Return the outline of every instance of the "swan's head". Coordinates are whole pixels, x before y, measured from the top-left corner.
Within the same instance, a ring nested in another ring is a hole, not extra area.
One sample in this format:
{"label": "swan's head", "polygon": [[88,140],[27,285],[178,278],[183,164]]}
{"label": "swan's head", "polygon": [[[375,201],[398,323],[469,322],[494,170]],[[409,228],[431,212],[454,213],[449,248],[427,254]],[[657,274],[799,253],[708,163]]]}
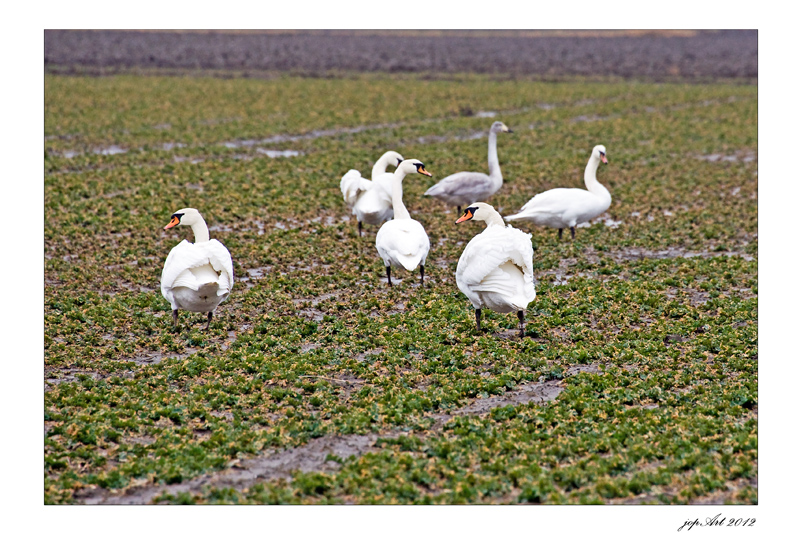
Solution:
{"label": "swan's head", "polygon": [[593,148],[592,157],[597,158],[605,164],[609,164],[606,156],[606,149],[604,145],[598,145]]}
{"label": "swan's head", "polygon": [[399,163],[397,167],[397,171],[401,171],[405,174],[419,173],[428,176],[432,176],[432,174],[425,170],[425,165],[420,161],[416,159],[406,159]]}
{"label": "swan's head", "polygon": [[486,221],[494,217],[491,215],[497,215],[497,211],[490,205],[483,202],[476,202],[467,207],[461,217],[455,222],[456,224],[470,220],[482,221]]}
{"label": "swan's head", "polygon": [[511,133],[514,131],[509,128],[502,122],[501,121],[497,121],[492,124],[492,125],[490,129],[491,132],[496,133],[506,132],[507,133]]}
{"label": "swan's head", "polygon": [[163,229],[168,229],[178,225],[186,225],[190,226],[199,221],[202,220],[202,216],[200,215],[199,211],[193,208],[183,208],[172,214],[170,221]]}
{"label": "swan's head", "polygon": [[391,165],[398,166],[404,159],[402,155],[395,151],[386,151],[382,157],[387,158]]}

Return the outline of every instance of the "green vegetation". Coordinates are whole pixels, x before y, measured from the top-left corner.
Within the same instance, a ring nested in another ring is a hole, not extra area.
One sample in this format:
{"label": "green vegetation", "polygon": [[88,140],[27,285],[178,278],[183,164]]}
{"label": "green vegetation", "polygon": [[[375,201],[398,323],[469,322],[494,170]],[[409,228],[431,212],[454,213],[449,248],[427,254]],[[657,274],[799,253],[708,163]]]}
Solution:
{"label": "green vegetation", "polygon": [[[474,75],[442,80],[386,75],[331,79],[281,78],[266,80],[123,76],[100,78],[45,76],[45,502],[70,503],[136,486],[155,487],[154,500],[178,503],[599,503],[613,501],[672,503],[715,501],[757,503],[757,90],[756,86],[500,81]],[[529,307],[525,339],[515,338],[516,316],[484,313],[484,335],[475,335],[472,308],[455,285],[454,269],[464,245],[482,226],[453,224],[458,214],[421,195],[427,187],[454,171],[486,168],[486,133],[492,120],[502,120],[516,131],[497,142],[505,185],[489,203],[508,215],[539,191],[558,186],[582,186],[583,169],[594,144],[605,144],[610,163],[597,173],[614,198],[607,217],[559,243],[555,231],[518,224],[533,235],[537,298]],[[368,175],[371,164],[388,148],[423,161],[435,177],[405,179],[405,205],[426,228],[432,244],[422,290],[416,273],[396,272],[402,283],[389,290],[374,244],[374,226],[360,240],[338,189],[340,176],[353,167]],[[181,312],[182,330],[175,331],[158,283],[166,254],[190,229],[162,231],[172,211],[195,206],[232,254],[237,278],[231,298],[220,306],[207,334],[203,315]],[[251,459],[332,436],[371,435],[375,443],[347,458],[330,455],[326,466],[251,483],[158,493]],[[562,388],[554,401],[507,404],[473,413],[463,408],[485,399],[511,397],[521,387],[542,381]],[[270,157],[259,150],[298,150],[296,157]]]}

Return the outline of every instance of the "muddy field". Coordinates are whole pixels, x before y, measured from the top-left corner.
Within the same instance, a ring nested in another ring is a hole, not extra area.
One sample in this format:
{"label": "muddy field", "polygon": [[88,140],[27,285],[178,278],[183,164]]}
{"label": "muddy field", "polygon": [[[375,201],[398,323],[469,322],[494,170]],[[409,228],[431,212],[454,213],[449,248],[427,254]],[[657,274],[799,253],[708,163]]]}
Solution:
{"label": "muddy field", "polygon": [[374,31],[264,32],[72,31],[50,30],[45,32],[45,67],[59,72],[145,68],[168,69],[207,69],[238,72],[258,76],[271,71],[317,74],[341,71],[461,73],[465,72],[557,78],[563,76],[604,76],[628,78],[705,80],[723,78],[756,81],[758,74],[758,31],[640,32],[443,32],[439,31],[395,32],[381,35]]}
{"label": "muddy field", "polygon": [[[229,32],[45,31],[44,500],[47,504],[245,503],[250,504],[758,504],[758,32],[397,32]],[[537,297],[527,311],[525,337],[518,339],[515,316],[487,312],[478,335],[469,303],[455,285],[454,270],[465,243],[483,228],[454,224],[456,213],[421,194],[435,181],[458,170],[485,170],[487,128],[498,119],[515,131],[497,142],[505,184],[489,201],[504,215],[516,210],[537,192],[558,186],[579,187],[589,150],[602,141],[610,160],[597,177],[612,193],[611,209],[560,242],[554,231],[521,224],[532,236]],[[424,161],[433,178],[406,179],[404,201],[432,241],[423,288],[415,274],[399,272],[390,289],[375,249],[375,227],[360,236],[339,191],[339,179],[351,167],[365,172],[387,148]],[[236,284],[206,332],[204,316],[186,312],[175,329],[158,285],[165,256],[189,231],[162,229],[172,211],[187,206],[198,208],[233,256]]]}

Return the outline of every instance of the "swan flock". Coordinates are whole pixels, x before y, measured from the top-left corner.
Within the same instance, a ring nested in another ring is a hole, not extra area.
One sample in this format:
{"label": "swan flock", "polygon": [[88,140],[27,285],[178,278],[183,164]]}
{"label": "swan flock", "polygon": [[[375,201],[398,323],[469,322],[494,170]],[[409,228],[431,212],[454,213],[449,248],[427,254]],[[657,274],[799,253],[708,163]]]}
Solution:
{"label": "swan flock", "polygon": [[[596,179],[600,163],[608,164],[605,146],[594,146],[584,173],[585,188],[555,188],[536,194],[515,214],[504,217],[493,207],[482,201],[500,191],[503,183],[497,152],[497,133],[512,133],[506,125],[499,121],[493,123],[489,131],[488,156],[489,175],[478,172],[458,172],[448,176],[429,188],[424,194],[461,209],[462,204],[468,206],[455,222],[479,221],[485,223],[485,229],[473,237],[464,248],[455,270],[455,283],[474,308],[476,329],[480,333],[482,310],[488,309],[498,313],[516,313],[519,323],[519,337],[525,337],[524,313],[536,296],[533,268],[532,235],[508,225],[504,221],[521,221],[557,229],[560,240],[564,228],[569,228],[574,239],[576,226],[605,212],[611,204],[611,193]],[[356,169],[351,169],[340,179],[340,189],[345,203],[358,222],[358,236],[363,236],[363,224],[379,226],[375,239],[375,247],[385,267],[388,286],[393,287],[392,268],[413,271],[419,268],[420,287],[424,288],[426,260],[431,248],[429,237],[422,223],[412,218],[403,201],[403,181],[409,175],[433,177],[421,160],[405,159],[397,151],[386,151],[374,164],[369,181]],[[235,281],[231,254],[221,242],[210,238],[205,220],[196,208],[183,208],[173,213],[165,230],[178,226],[191,226],[195,242],[184,240],[172,248],[166,259],[161,276],[161,293],[171,306],[173,325],[178,327],[178,310],[207,313],[206,331],[210,328],[214,310],[230,296]],[[388,173],[389,165],[396,168]]]}

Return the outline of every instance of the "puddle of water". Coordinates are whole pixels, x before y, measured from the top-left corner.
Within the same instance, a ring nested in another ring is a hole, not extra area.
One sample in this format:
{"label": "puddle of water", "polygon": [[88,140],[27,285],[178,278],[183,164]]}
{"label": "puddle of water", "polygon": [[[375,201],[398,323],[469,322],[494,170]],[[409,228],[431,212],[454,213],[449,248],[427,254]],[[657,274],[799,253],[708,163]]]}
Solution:
{"label": "puddle of water", "polygon": [[171,150],[177,148],[182,148],[187,146],[186,144],[182,143],[176,143],[168,142],[162,144],[162,150]]}
{"label": "puddle of water", "polygon": [[750,153],[737,153],[733,155],[728,155],[717,153],[712,154],[698,155],[697,159],[710,162],[753,162],[756,158],[754,154]]}
{"label": "puddle of water", "polygon": [[398,125],[382,125],[361,126],[350,128],[345,128],[325,130],[314,130],[308,133],[295,135],[279,134],[269,137],[261,139],[246,139],[222,142],[220,145],[228,148],[233,148],[250,147],[258,145],[283,143],[304,140],[311,140],[319,138],[344,134],[360,133],[366,131],[376,129],[397,127]]}
{"label": "puddle of water", "polygon": [[568,281],[572,276],[570,275],[564,275],[562,281],[562,275],[559,273],[556,274],[556,280],[551,284],[555,286],[562,285],[567,285]]}
{"label": "puddle of water", "polygon": [[212,232],[230,232],[235,230],[230,226],[222,225],[221,225],[214,225],[209,227],[209,231]]}
{"label": "puddle of water", "polygon": [[256,152],[264,154],[271,158],[286,157],[293,157],[301,155],[301,152],[294,150],[271,150],[260,148],[256,148]]}
{"label": "puddle of water", "polygon": [[[96,148],[92,149],[91,153],[99,155],[110,155],[123,154],[129,151],[116,145],[112,145],[104,148]],[[74,150],[67,150],[63,152],[62,151],[61,156],[70,159],[82,154],[85,152]]]}
{"label": "puddle of water", "polygon": [[[624,223],[621,221],[613,220],[607,213],[601,215],[594,219],[577,225],[576,228],[588,228],[595,224],[602,223],[608,227],[615,228]],[[640,216],[637,211],[635,216]]]}
{"label": "puddle of water", "polygon": [[243,147],[251,147],[259,143],[259,140],[242,140],[240,141],[229,141],[221,143],[221,145],[227,148],[231,148],[231,149]]}
{"label": "puddle of water", "polygon": [[112,155],[123,154],[128,152],[128,150],[120,147],[116,145],[112,145],[104,148],[93,149],[93,153],[101,155]]}
{"label": "puddle of water", "polygon": [[203,158],[191,158],[180,156],[174,156],[173,161],[177,163],[185,162],[189,162],[192,164],[197,164],[205,161],[204,160]]}
{"label": "puddle of water", "polygon": [[270,265],[265,267],[261,267],[247,270],[248,276],[253,279],[263,278],[266,272],[269,272],[272,268]]}
{"label": "puddle of water", "polygon": [[271,265],[262,267],[247,269],[247,275],[240,277],[237,281],[244,283],[246,287],[251,288],[256,285],[251,281],[264,278],[266,273],[270,272],[273,268]]}
{"label": "puddle of water", "polygon": [[616,261],[625,260],[637,260],[645,258],[666,259],[670,259],[679,257],[684,258],[690,258],[697,257],[706,258],[722,256],[733,257],[740,257],[747,261],[752,261],[756,259],[747,253],[726,251],[715,252],[709,251],[688,251],[679,247],[671,247],[665,250],[653,251],[637,247],[631,247],[615,251],[604,252],[604,254],[612,258]]}
{"label": "puddle of water", "polygon": [[574,123],[591,122],[602,120],[600,116],[594,115],[590,116],[584,115],[580,115],[576,117],[575,117],[570,120],[570,122]]}

